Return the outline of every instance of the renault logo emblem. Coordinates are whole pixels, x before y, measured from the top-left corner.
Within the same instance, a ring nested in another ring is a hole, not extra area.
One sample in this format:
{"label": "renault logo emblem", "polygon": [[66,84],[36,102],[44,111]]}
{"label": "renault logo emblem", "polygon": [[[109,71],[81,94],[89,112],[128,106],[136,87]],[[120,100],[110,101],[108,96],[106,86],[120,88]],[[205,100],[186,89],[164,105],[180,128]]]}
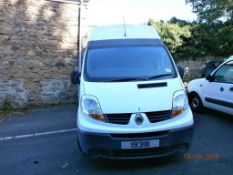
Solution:
{"label": "renault logo emblem", "polygon": [[135,122],[137,126],[141,126],[144,120],[143,116],[140,114],[136,114],[135,118]]}

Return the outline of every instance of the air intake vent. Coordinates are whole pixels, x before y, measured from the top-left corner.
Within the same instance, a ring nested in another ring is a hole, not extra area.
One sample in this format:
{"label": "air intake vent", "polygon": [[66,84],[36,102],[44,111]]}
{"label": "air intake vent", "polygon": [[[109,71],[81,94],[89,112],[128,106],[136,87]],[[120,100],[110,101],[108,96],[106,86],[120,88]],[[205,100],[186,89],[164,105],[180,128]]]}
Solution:
{"label": "air intake vent", "polygon": [[[105,114],[105,117],[108,123],[116,124],[127,125],[129,123],[132,113],[124,113],[120,114]],[[154,123],[166,120],[171,118],[171,112],[173,111],[168,110],[166,111],[161,111],[151,112],[147,112],[145,113],[151,123]]]}
{"label": "air intake vent", "polygon": [[115,124],[120,124],[124,125],[128,124],[131,116],[131,113],[124,113],[126,114],[122,113],[124,114],[105,114],[105,119],[106,117],[107,122]]}
{"label": "air intake vent", "polygon": [[146,114],[148,118],[151,123],[154,123],[166,120],[171,118],[171,115],[172,111],[168,110],[167,111],[163,111],[149,112],[144,113]]}

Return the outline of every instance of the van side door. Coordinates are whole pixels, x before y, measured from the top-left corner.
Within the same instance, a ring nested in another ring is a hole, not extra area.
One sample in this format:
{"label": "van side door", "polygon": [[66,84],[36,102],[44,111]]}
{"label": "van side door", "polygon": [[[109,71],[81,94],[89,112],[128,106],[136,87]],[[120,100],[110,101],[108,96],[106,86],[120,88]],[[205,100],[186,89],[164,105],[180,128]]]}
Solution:
{"label": "van side door", "polygon": [[212,76],[212,81],[208,81],[206,80],[204,84],[204,106],[221,111],[227,113],[232,114],[233,116],[233,61],[228,61],[230,62],[227,62],[219,68],[215,72]]}

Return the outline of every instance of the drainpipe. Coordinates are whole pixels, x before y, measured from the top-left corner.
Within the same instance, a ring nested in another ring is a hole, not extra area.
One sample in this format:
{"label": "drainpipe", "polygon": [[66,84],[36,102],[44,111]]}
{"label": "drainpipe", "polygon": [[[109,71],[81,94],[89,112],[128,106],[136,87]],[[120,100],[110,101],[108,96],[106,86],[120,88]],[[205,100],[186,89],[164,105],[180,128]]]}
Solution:
{"label": "drainpipe", "polygon": [[82,61],[81,56],[82,58],[82,30],[81,32],[82,27],[80,26],[82,26],[81,22],[82,18],[82,10],[83,0],[80,0],[79,6],[79,10],[78,14],[79,12],[78,23],[78,39],[77,43],[78,57],[78,67],[75,68],[78,69],[77,71],[81,72],[81,67]]}

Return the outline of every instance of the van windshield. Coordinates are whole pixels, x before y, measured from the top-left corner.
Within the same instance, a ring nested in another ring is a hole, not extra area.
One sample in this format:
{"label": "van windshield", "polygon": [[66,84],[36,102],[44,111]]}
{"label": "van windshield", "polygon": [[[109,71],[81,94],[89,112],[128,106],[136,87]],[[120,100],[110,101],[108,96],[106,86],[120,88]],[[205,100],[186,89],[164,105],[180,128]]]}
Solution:
{"label": "van windshield", "polygon": [[100,48],[89,49],[87,55],[85,63],[84,72],[84,77],[86,81],[97,82],[104,82],[139,81],[156,79],[163,78],[170,78],[176,76],[174,69],[171,59],[167,51],[164,47],[160,46],[127,46],[128,47]]}

